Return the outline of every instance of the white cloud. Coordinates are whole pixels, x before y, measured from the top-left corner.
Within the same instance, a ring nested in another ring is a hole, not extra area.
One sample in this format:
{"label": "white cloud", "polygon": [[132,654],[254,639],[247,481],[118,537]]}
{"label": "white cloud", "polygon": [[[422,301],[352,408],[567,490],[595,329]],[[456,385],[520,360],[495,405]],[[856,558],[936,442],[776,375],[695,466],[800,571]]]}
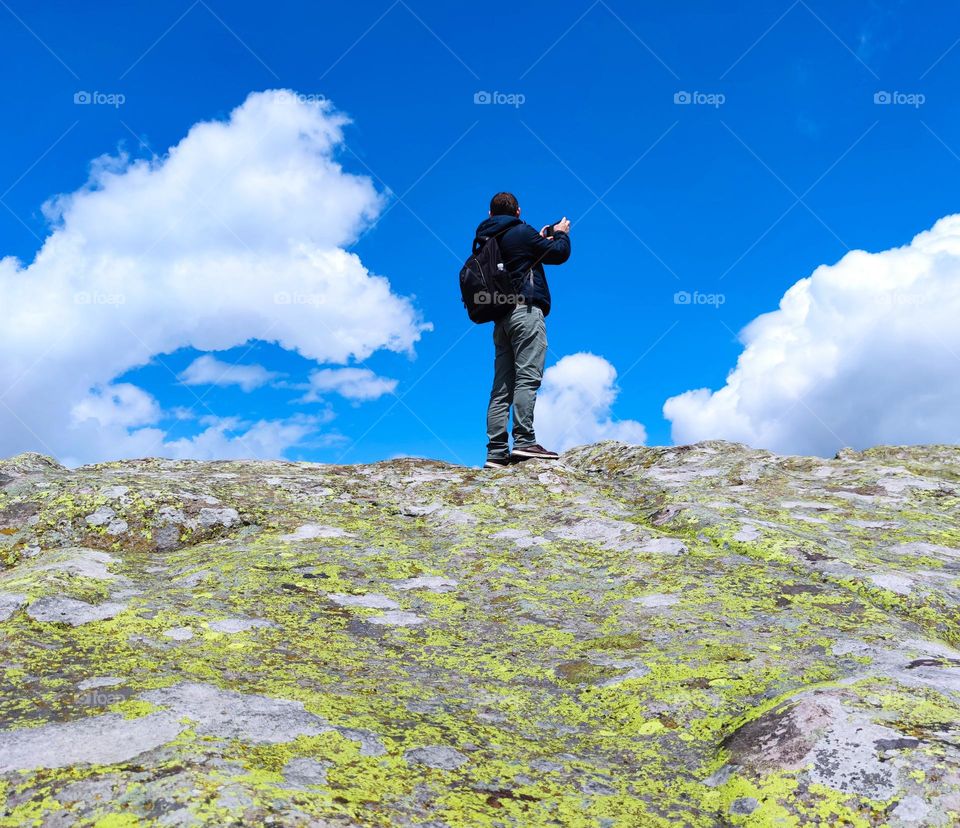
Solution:
{"label": "white cloud", "polygon": [[279,375],[256,364],[234,364],[222,361],[209,354],[205,354],[195,359],[178,377],[185,385],[238,385],[244,392],[249,392],[266,384]]}
{"label": "white cloud", "polygon": [[542,385],[535,410],[535,426],[538,441],[549,449],[561,451],[574,446],[609,439],[619,440],[627,443],[645,444],[647,432],[641,423],[631,420],[612,420],[611,410],[619,391],[616,385],[617,372],[613,365],[602,357],[589,353],[578,353],[564,357],[545,371]]}
{"label": "white cloud", "polygon": [[161,417],[161,410],[158,402],[152,395],[129,383],[119,383],[94,389],[74,406],[71,413],[73,422],[78,424],[92,419],[102,426],[118,425],[128,427],[140,426],[156,422]]}
{"label": "white cloud", "polygon": [[[204,351],[226,350],[253,339],[276,343],[320,364],[361,361],[380,349],[410,354],[426,326],[409,300],[394,294],[386,278],[370,274],[357,256],[345,250],[383,206],[369,178],[347,174],[334,159],[345,120],[328,105],[281,92],[254,93],[224,121],[198,123],[161,158],[151,161],[104,157],[93,164],[89,184],[44,206],[54,228],[32,262],[26,265],[11,257],[0,259],[0,292],[5,318],[0,335],[0,457],[28,449],[86,461],[162,451],[167,442],[159,429],[130,430],[156,419],[157,410],[125,384],[110,385],[126,372],[185,346]],[[277,422],[277,439],[258,442],[263,449],[279,446],[297,431]],[[174,451],[190,451],[189,446],[176,441]]]}
{"label": "white cloud", "polygon": [[[312,415],[298,415],[282,419],[250,421],[237,417],[219,417],[212,415],[185,417],[183,411],[171,411],[170,415],[180,420],[195,419],[204,429],[189,437],[173,438],[160,427],[143,427],[130,430],[121,424],[105,425],[93,422],[94,430],[86,430],[86,423],[78,427],[78,435],[95,435],[105,444],[113,442],[118,448],[110,458],[119,459],[159,456],[181,459],[275,459],[294,447],[324,447],[342,442],[346,438],[334,432],[324,432],[318,435],[318,430],[335,417],[329,408]],[[83,456],[66,453],[59,458],[63,464],[72,467],[87,462]]]}
{"label": "white cloud", "polygon": [[376,399],[385,394],[393,393],[397,385],[396,380],[378,376],[370,369],[348,368],[340,369],[323,369],[311,373],[309,380],[309,392],[303,397],[302,402],[312,402],[321,398],[324,394],[335,392],[348,399],[356,401],[366,401]]}
{"label": "white cloud", "polygon": [[178,459],[224,459],[273,458],[281,456],[285,451],[301,442],[316,431],[325,418],[301,417],[284,420],[262,421],[251,423],[235,418],[224,418],[220,420],[208,420],[205,430],[192,437],[164,442],[164,455]]}
{"label": "white cloud", "polygon": [[828,455],[845,445],[861,448],[879,444],[960,441],[960,381],[960,216],[949,216],[915,238],[910,245],[874,254],[854,250],[833,266],[821,266],[809,277],[796,282],[784,295],[777,310],[754,319],[740,335],[745,348],[722,389],[695,389],[666,400],[663,413],[672,423],[673,440],[680,443],[719,437],[781,452]]}

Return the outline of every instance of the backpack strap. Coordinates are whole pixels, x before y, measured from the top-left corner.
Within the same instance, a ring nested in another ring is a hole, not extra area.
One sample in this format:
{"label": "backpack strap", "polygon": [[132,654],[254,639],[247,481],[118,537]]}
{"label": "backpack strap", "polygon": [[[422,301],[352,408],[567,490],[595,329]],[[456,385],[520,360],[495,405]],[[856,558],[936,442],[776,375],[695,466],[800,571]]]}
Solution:
{"label": "backpack strap", "polygon": [[489,236],[476,236],[473,243],[473,255],[476,255],[486,242],[492,239],[499,239],[509,230],[523,223],[518,216],[515,220]]}

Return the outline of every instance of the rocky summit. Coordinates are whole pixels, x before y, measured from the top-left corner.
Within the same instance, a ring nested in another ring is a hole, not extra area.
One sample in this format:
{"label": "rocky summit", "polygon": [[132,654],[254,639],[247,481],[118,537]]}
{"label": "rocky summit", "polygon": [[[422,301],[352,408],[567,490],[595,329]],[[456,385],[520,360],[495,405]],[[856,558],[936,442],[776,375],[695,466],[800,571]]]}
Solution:
{"label": "rocky summit", "polygon": [[879,448],[826,459],[780,456],[711,441],[686,447],[644,448],[609,442],[568,451],[557,463],[530,462],[501,470],[479,470],[408,458],[359,467],[275,462],[123,461],[69,470],[40,455],[21,455],[0,464],[0,824],[58,826],[210,825],[413,826],[955,826],[960,812],[960,448]]}

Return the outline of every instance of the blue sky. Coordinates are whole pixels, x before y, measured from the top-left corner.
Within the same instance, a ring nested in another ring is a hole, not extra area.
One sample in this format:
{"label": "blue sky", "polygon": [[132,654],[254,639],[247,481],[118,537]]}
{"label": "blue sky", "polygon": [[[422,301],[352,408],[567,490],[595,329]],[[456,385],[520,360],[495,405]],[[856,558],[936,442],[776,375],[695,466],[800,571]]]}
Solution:
{"label": "blue sky", "polygon": [[[573,223],[571,262],[548,272],[554,297],[548,365],[583,351],[603,357],[619,373],[611,418],[642,422],[651,444],[667,444],[676,436],[662,411],[665,400],[696,388],[720,389],[744,348],[736,334],[755,318],[776,309],[786,290],[822,265],[835,265],[851,248],[877,252],[899,247],[955,210],[960,174],[960,121],[955,81],[960,64],[960,9],[948,2],[636,3],[615,2],[519,3],[473,8],[430,0],[344,4],[260,3],[105,4],[1,0],[0,21],[4,150],[0,165],[0,253],[29,265],[52,227],[40,207],[50,197],[82,188],[94,158],[124,150],[133,158],[161,157],[199,121],[225,118],[253,92],[277,88],[328,99],[351,119],[335,156],[347,172],[368,177],[386,198],[377,224],[347,247],[433,324],[407,354],[378,349],[357,365],[397,381],[394,392],[361,402],[337,395],[312,403],[294,402],[315,362],[271,343],[255,342],[216,353],[219,360],[259,365],[282,377],[248,392],[234,386],[186,386],[176,378],[202,351],[181,346],[115,378],[148,391],[166,414],[161,426],[171,438],[195,436],[205,423],[168,414],[189,408],[206,418],[278,419],[323,408],[325,424],[283,452],[291,459],[361,462],[409,453],[474,464],[483,458],[484,414],[492,364],[490,328],[470,325],[458,299],[456,274],[492,192],[506,188],[518,194],[525,217],[538,226],[567,215]],[[825,402],[820,439],[781,440],[778,449],[868,441],[852,424],[872,418],[869,406],[836,420]],[[22,410],[7,448],[43,450],[50,443]],[[880,436],[905,442],[952,436],[901,422]],[[74,103],[82,91],[123,97],[122,105]],[[477,92],[499,92],[523,103],[475,103]],[[677,303],[678,291],[716,299],[710,303]],[[730,436],[700,423],[694,436]],[[42,361],[23,370],[56,372]]]}

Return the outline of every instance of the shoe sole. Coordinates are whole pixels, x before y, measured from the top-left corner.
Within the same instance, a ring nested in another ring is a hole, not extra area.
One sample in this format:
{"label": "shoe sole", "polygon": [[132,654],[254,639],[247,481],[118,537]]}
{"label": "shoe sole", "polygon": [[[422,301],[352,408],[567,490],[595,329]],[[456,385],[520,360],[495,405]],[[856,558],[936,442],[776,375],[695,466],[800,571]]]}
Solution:
{"label": "shoe sole", "polygon": [[509,462],[499,463],[494,463],[486,462],[483,468],[490,469],[497,468],[495,469],[509,468]]}
{"label": "shoe sole", "polygon": [[558,460],[560,455],[554,454],[526,453],[522,451],[515,451],[512,456],[522,460],[533,459]]}

